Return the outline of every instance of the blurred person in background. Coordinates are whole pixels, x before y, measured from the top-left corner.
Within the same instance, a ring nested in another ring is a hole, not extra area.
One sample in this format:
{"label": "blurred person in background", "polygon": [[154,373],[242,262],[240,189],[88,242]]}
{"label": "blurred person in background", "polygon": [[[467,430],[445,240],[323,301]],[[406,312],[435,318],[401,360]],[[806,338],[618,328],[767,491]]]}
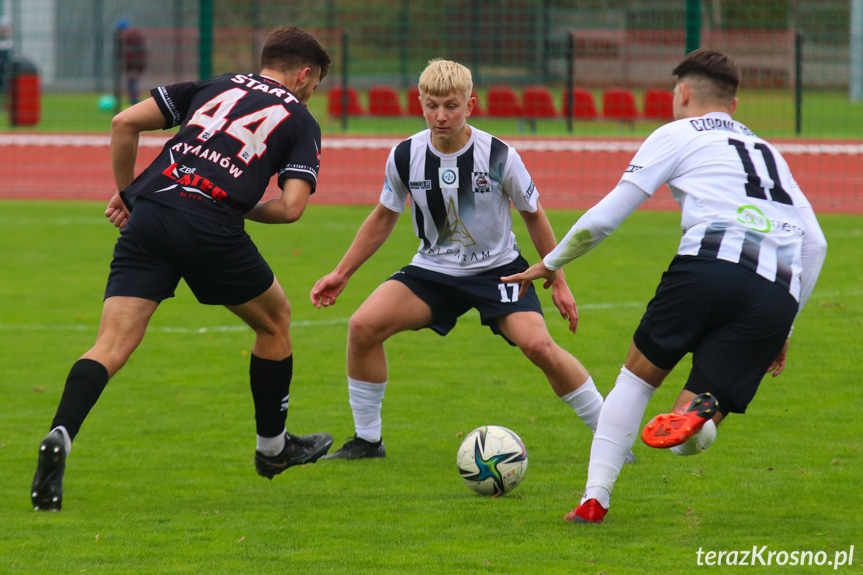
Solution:
{"label": "blurred person in background", "polygon": [[121,78],[125,78],[125,90],[131,106],[139,102],[139,84],[141,75],[147,70],[147,55],[146,40],[140,31],[131,27],[127,18],[119,18],[116,22],[116,40],[118,73]]}
{"label": "blurred person in background", "polygon": [[0,98],[4,95],[6,91],[8,83],[8,79],[11,73],[13,42],[11,20],[7,14],[0,17]]}

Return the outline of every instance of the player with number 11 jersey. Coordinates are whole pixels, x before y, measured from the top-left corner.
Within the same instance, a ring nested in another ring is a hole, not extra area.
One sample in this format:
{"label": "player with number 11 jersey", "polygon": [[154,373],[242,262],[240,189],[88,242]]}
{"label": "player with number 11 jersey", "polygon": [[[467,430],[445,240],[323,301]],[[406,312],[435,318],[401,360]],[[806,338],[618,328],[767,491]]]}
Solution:
{"label": "player with number 11 jersey", "polygon": [[670,412],[656,415],[640,433],[645,444],[681,455],[698,455],[713,443],[717,427],[729,413],[745,413],[766,373],[781,374],[785,367],[792,324],[812,293],[826,255],[827,244],[812,207],[793,178],[785,160],[777,150],[731,116],[737,108],[740,68],[731,56],[714,50],[700,49],[689,53],[674,69],[673,113],[675,121],[658,128],[645,140],[616,187],[576,222],[557,247],[526,272],[500,279],[526,286],[535,278],[552,278],[554,271],[596,246],[665,183],[681,208],[684,235],[634,333],[624,365],[605,400],[591,447],[588,476],[580,504],[564,517],[579,523],[602,523],[609,508],[611,493],[629,450],[633,445],[650,398],[686,354],[693,356],[689,376]]}
{"label": "player with number 11 jersey", "polygon": [[796,299],[800,300],[800,280],[803,269],[799,245],[805,229],[798,209],[810,204],[793,178],[785,159],[772,146],[725,112],[711,112],[703,116],[678,120],[659,128],[646,139],[622,177],[622,181],[632,183],[651,195],[665,182],[682,210],[681,225],[684,234],[678,249],[678,255],[710,257],[742,265],[789,290]]}

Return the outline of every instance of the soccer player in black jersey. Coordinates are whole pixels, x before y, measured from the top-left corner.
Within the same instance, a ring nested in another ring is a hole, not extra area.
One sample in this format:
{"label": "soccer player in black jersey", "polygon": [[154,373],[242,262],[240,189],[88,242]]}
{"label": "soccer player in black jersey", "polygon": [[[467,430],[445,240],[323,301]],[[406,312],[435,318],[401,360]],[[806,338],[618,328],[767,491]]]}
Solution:
{"label": "soccer player in black jersey", "polygon": [[[110,378],[119,371],[142,340],[149,320],[161,301],[170,297],[182,277],[202,304],[223,305],[246,322],[256,334],[249,370],[257,430],[256,472],[269,479],[291,466],[314,461],[328,451],[333,438],[324,432],[300,437],[285,432],[293,360],[289,328],[291,307],[274,274],[244,230],[244,218],[263,223],[290,223],[299,219],[315,189],[320,159],[320,127],[305,105],[327,71],[332,59],[314,36],[294,26],[274,30],[263,43],[260,74],[225,74],[201,81],[186,82],[152,89],[150,98],[116,115],[111,126],[112,167],[117,191],[110,201],[104,215],[122,231],[116,244],[106,290],[101,323],[96,342],[71,368],[51,429],[40,445],[38,464],[31,490],[32,503],[37,510],[60,510],[62,502],[62,479],[73,439]],[[165,145],[157,158],[136,178],[134,172],[139,134],[144,131],[179,127],[179,131]],[[260,202],[274,173],[282,192],[279,198]]]}

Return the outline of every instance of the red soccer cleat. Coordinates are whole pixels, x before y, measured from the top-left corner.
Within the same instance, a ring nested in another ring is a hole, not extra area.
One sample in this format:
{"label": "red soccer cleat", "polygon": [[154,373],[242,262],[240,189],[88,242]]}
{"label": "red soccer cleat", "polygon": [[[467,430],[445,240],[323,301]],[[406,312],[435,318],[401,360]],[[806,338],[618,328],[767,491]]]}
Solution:
{"label": "red soccer cleat", "polygon": [[573,521],[577,523],[585,523],[598,524],[602,522],[608,510],[601,505],[596,499],[589,499],[576,508],[565,515],[564,519],[568,521]]}
{"label": "red soccer cleat", "polygon": [[705,423],[715,414],[718,408],[718,401],[708,392],[695,397],[685,406],[670,413],[657,415],[645,427],[642,432],[642,440],[649,446],[656,448],[670,448],[684,443],[700,430]]}

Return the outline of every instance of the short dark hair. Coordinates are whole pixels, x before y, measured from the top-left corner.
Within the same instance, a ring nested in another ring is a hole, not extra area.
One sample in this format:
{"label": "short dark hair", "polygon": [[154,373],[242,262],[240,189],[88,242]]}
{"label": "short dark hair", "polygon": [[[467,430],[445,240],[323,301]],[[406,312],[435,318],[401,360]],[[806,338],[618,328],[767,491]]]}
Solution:
{"label": "short dark hair", "polygon": [[331,59],[329,53],[325,50],[315,36],[297,26],[291,25],[273,30],[267,37],[261,52],[261,67],[285,71],[292,70],[302,67],[319,68],[321,80],[327,75]]}
{"label": "short dark hair", "polygon": [[687,54],[681,62],[672,70],[672,74],[680,80],[686,77],[700,77],[710,80],[715,89],[715,94],[718,98],[727,99],[734,99],[740,83],[741,76],[739,67],[732,57],[719,51],[707,49],[698,49]]}

